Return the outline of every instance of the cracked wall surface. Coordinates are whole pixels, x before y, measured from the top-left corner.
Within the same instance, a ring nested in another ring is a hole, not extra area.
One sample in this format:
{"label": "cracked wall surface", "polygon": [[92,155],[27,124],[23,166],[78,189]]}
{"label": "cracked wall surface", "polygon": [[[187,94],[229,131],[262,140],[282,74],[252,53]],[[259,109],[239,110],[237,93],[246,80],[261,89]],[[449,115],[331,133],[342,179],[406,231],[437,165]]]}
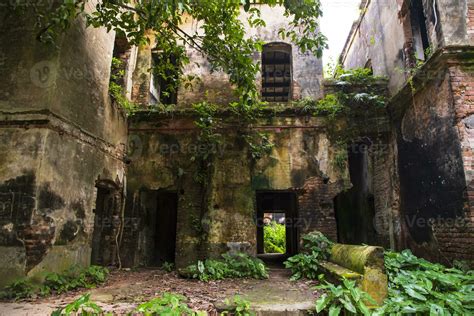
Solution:
{"label": "cracked wall surface", "polygon": [[0,194],[1,201],[0,218],[0,247],[3,255],[0,261],[0,284],[4,285],[21,276],[37,277],[44,271],[61,271],[75,264],[86,266],[90,264],[91,236],[93,230],[96,184],[97,179],[109,179],[123,183],[124,179],[123,156],[125,152],[127,128],[123,111],[112,105],[108,99],[108,84],[114,35],[101,30],[85,29],[85,21],[78,19],[67,33],[59,38],[55,46],[37,42],[32,19],[22,19],[7,10],[1,10],[0,38],[4,44],[0,50],[6,61],[2,66],[2,73],[8,74],[0,79]]}

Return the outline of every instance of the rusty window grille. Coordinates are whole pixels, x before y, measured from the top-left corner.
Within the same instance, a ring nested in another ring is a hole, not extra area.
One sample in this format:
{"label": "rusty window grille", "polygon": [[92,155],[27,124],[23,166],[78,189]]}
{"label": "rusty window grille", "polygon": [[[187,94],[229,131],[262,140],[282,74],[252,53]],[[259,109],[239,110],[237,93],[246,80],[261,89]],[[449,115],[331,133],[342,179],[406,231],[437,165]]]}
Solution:
{"label": "rusty window grille", "polygon": [[263,46],[262,59],[262,100],[269,102],[287,102],[291,99],[292,89],[291,90],[292,82],[292,54],[291,45],[283,43],[271,43]]}

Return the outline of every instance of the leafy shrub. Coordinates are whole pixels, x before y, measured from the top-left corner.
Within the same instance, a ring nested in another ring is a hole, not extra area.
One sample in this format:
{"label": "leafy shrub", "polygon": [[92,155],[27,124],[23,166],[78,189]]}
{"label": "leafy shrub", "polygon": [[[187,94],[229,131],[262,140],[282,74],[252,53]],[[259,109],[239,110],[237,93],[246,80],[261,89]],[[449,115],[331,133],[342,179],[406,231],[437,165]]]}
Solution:
{"label": "leafy shrub", "polygon": [[342,112],[345,108],[345,106],[340,95],[338,94],[327,94],[325,97],[318,101],[315,107],[315,114],[325,114],[329,116],[330,118],[334,118],[338,113]]}
{"label": "leafy shrub", "polygon": [[227,299],[226,298],[225,303],[232,306],[232,310],[230,311],[225,311],[220,315],[227,315],[231,314],[237,316],[246,316],[255,315],[255,313],[251,312],[250,307],[251,307],[250,302],[244,299],[239,296],[234,296],[231,300]]}
{"label": "leafy shrub", "polygon": [[302,250],[305,252],[318,252],[322,259],[327,260],[331,254],[331,249],[334,243],[330,240],[322,233],[318,231],[314,231],[307,234],[302,237]]}
{"label": "leafy shrub", "polygon": [[53,273],[47,273],[43,285],[46,289],[60,294],[77,288],[92,288],[105,281],[109,272],[107,268],[98,266],[91,266],[82,270],[75,267],[68,270],[63,274]]}
{"label": "leafy shrub", "polygon": [[189,308],[185,301],[186,301],[186,297],[177,294],[169,293],[165,293],[161,296],[153,299],[140,305],[136,308],[135,312],[145,315],[168,315],[172,316],[174,315],[178,316],[185,315],[206,315],[206,313],[196,312]]}
{"label": "leafy shrub", "polygon": [[415,256],[409,250],[405,250],[401,253],[391,252],[385,252],[385,266],[388,274],[389,282],[389,296],[384,305],[376,314],[380,315],[389,314],[405,314],[456,315],[474,315],[474,271],[464,272],[455,268],[448,268],[442,265],[429,262]]}
{"label": "leafy shrub", "polygon": [[286,229],[285,225],[279,224],[273,221],[268,225],[264,226],[264,249],[265,253],[279,253],[283,254],[286,253]]}
{"label": "leafy shrub", "polygon": [[51,316],[70,315],[82,315],[86,316],[91,315],[103,315],[102,309],[95,303],[90,300],[90,293],[88,293],[83,295],[79,298],[67,305],[63,308],[58,309],[51,314]]}
{"label": "leafy shrub", "polygon": [[302,278],[313,279],[317,279],[319,275],[318,264],[320,260],[327,260],[330,255],[330,250],[333,244],[325,235],[318,231],[314,231],[302,237],[302,253],[298,254],[287,259],[284,263],[286,268],[290,269],[292,273],[291,280],[297,280]]}
{"label": "leafy shrub", "polygon": [[33,284],[31,281],[24,279],[17,281],[6,287],[4,291],[0,292],[0,298],[13,299],[21,299],[36,296],[47,296],[54,292],[60,294],[78,288],[92,288],[105,281],[109,273],[108,268],[97,266],[92,266],[82,269],[76,268],[75,266],[63,273],[46,273],[44,280],[42,284]]}
{"label": "leafy shrub", "polygon": [[319,258],[318,257],[318,253],[314,252],[309,254],[303,253],[298,254],[287,259],[284,263],[285,267],[291,270],[292,273],[291,280],[298,280],[302,278],[313,279],[317,279],[319,274],[318,267]]}
{"label": "leafy shrub", "polygon": [[264,264],[260,259],[252,257],[243,253],[239,253],[235,254],[223,254],[221,260],[216,260],[210,259],[203,261],[198,261],[197,264],[191,265],[184,269],[181,273],[183,276],[196,279],[203,281],[218,280],[228,278],[246,278],[246,277],[258,279],[263,279],[268,277],[267,269]]}
{"label": "leafy shrub", "polygon": [[371,69],[367,68],[359,68],[347,69],[337,68],[335,78],[338,84],[348,83],[353,84],[372,84],[377,81],[381,77],[375,77]]}
{"label": "leafy shrub", "polygon": [[162,269],[167,272],[172,272],[174,269],[174,264],[169,262],[164,262],[162,266]]}
{"label": "leafy shrub", "polygon": [[26,279],[21,279],[16,281],[15,281],[9,285],[5,287],[5,288],[0,294],[0,299],[13,299],[17,300],[18,299],[29,298],[35,295],[39,291],[39,287],[31,282],[30,280]]}
{"label": "leafy shrub", "polygon": [[343,309],[349,313],[359,315],[370,315],[371,313],[365,303],[368,302],[375,305],[376,303],[370,296],[370,295],[356,287],[355,281],[351,281],[343,278],[342,284],[336,286],[326,281],[324,285],[320,285],[315,288],[326,292],[316,301],[316,312],[319,313],[324,310],[328,310],[330,315],[339,315]]}

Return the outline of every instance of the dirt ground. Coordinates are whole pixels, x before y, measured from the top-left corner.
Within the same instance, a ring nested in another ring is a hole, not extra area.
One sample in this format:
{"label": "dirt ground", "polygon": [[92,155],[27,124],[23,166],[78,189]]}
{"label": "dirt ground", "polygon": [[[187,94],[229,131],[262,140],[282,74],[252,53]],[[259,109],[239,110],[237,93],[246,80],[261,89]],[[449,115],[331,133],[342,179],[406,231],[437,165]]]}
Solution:
{"label": "dirt ground", "polygon": [[206,283],[195,280],[182,279],[174,272],[168,273],[162,270],[152,269],[141,269],[132,271],[118,270],[112,271],[106,283],[95,289],[83,289],[60,295],[18,302],[0,302],[0,315],[4,316],[19,315],[50,315],[52,311],[69,303],[84,293],[91,293],[91,299],[96,302],[106,311],[121,315],[131,312],[141,303],[149,300],[165,292],[179,293],[187,297],[189,306],[195,310],[207,311],[209,315],[217,315],[214,304],[218,305],[228,298],[238,295],[251,301],[252,307],[256,307],[261,310],[304,310],[312,307],[318,294],[311,289],[314,283],[307,281],[290,282],[288,271],[281,269],[270,269],[270,279],[265,280],[243,279],[215,281]]}

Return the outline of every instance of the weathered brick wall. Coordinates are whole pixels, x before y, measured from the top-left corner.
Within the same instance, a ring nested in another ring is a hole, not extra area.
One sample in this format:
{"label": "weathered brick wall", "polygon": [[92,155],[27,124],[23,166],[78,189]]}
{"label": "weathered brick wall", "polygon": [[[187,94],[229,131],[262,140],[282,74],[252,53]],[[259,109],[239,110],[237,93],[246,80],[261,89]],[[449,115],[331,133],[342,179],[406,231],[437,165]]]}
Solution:
{"label": "weathered brick wall", "polygon": [[400,210],[397,216],[400,226],[396,233],[394,242],[397,248],[411,248],[417,255],[440,262],[448,263],[455,259],[472,260],[473,247],[472,214],[470,205],[469,188],[472,176],[472,143],[470,128],[470,123],[472,112],[472,68],[461,64],[460,60],[469,60],[467,52],[460,53],[455,48],[450,56],[447,50],[442,54],[437,54],[433,58],[414,79],[412,86],[408,86],[394,98],[391,107],[397,135],[397,164],[399,180]]}
{"label": "weathered brick wall", "polygon": [[441,250],[447,258],[452,259],[468,260],[474,263],[474,156],[473,152],[474,146],[474,70],[472,64],[463,65],[454,63],[450,65],[449,70],[453,95],[455,114],[455,122],[459,135],[461,143],[461,150],[466,180],[466,190],[465,194],[466,202],[464,214],[451,221],[445,221],[434,227],[435,234]]}
{"label": "weathered brick wall", "polygon": [[470,39],[471,37],[471,40],[474,36],[474,3],[469,3],[468,5],[467,16],[467,20],[466,18],[467,24],[467,32]]}
{"label": "weathered brick wall", "polygon": [[337,227],[333,200],[335,197],[341,190],[340,186],[330,184],[321,177],[313,177],[308,179],[302,189],[303,193],[298,198],[299,216],[307,221],[300,231],[300,235],[316,230],[320,231],[333,241],[338,241],[337,231]]}
{"label": "weathered brick wall", "polygon": [[387,135],[373,144],[371,151],[371,155],[373,166],[373,190],[375,209],[375,217],[373,223],[376,233],[377,244],[382,245],[387,248],[396,249],[396,240],[395,235],[399,233],[400,229],[399,224],[399,205],[397,187],[398,182],[397,175],[397,159],[395,151],[395,145],[393,137]]}

